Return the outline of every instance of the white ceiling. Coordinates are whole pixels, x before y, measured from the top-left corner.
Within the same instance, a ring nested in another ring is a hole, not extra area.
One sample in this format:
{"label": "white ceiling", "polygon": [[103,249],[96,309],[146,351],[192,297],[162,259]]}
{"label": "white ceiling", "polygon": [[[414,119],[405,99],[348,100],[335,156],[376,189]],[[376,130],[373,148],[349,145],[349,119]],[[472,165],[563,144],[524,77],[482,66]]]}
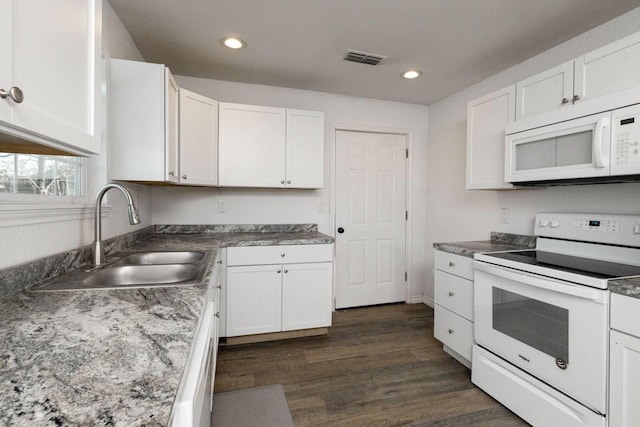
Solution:
{"label": "white ceiling", "polygon": [[[167,64],[174,74],[303,89],[423,104],[429,104],[458,91],[601,24],[640,5],[640,0],[108,0],[147,61]],[[380,66],[371,66],[341,61],[348,48],[388,56]],[[245,49],[233,51],[223,47],[219,40],[226,35],[236,35],[248,42]],[[400,77],[409,67],[423,70],[423,76],[411,82]]]}

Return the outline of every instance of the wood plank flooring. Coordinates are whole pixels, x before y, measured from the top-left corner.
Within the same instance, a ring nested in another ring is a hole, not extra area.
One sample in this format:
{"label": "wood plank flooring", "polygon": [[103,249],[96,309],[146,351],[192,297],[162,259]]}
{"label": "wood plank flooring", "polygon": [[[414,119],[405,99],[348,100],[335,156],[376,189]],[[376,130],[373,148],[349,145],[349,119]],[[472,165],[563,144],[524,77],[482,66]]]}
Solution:
{"label": "wood plank flooring", "polygon": [[220,392],[271,384],[282,384],[295,426],[480,426],[527,426],[524,422],[471,383],[469,370],[442,351],[442,344],[433,337],[433,309],[423,304],[394,304],[336,311],[328,336],[303,338],[264,343],[220,347],[216,375],[215,391]]}

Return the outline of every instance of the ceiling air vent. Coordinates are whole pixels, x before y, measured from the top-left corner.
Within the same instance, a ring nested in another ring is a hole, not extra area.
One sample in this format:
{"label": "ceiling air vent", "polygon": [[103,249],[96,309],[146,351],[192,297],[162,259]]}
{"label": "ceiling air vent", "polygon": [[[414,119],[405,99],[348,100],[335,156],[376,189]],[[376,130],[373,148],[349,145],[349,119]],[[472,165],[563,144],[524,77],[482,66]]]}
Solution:
{"label": "ceiling air vent", "polygon": [[386,56],[363,52],[352,50],[348,50],[343,60],[371,65],[376,65],[380,64],[383,60],[387,58]]}

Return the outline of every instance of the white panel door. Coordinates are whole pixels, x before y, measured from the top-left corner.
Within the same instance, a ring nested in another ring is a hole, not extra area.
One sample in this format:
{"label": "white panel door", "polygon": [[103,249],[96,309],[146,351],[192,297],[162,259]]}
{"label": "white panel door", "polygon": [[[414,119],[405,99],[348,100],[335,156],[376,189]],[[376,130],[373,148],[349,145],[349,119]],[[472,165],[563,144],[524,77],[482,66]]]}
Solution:
{"label": "white panel door", "polygon": [[179,160],[180,164],[180,183],[192,185],[217,185],[218,179],[218,102],[211,99],[184,89],[180,89],[180,100],[179,109],[180,113],[179,132],[180,136],[179,140],[180,152]]}
{"label": "white panel door", "polygon": [[286,109],[241,104],[219,103],[219,153],[220,159],[219,182],[220,186],[259,187],[285,187],[286,119]]}
{"label": "white panel door", "polygon": [[406,158],[406,135],[345,131],[339,131],[335,134],[336,161],[336,308],[350,307],[404,301],[406,297],[405,266]]}
{"label": "white panel door", "polygon": [[324,184],[324,116],[322,112],[288,109],[286,127],[286,186],[293,188],[322,188]]}
{"label": "white panel door", "polygon": [[281,306],[282,298],[281,293],[282,265],[263,265],[261,266],[240,266],[227,268],[227,299],[226,310],[227,320],[226,324],[227,330],[227,337],[276,332],[281,330]]}
{"label": "white panel door", "polygon": [[332,262],[318,263],[288,264],[283,265],[282,301],[282,330],[286,331],[310,328],[326,327],[331,325],[332,305]]}
{"label": "white panel door", "polygon": [[563,106],[570,105],[573,97],[573,79],[574,65],[573,60],[550,69],[521,81],[516,84],[516,120],[518,120],[561,108]]}
{"label": "white panel door", "polygon": [[[11,52],[12,48],[12,0],[0,0],[0,52]],[[0,67],[0,88],[7,90],[7,91],[13,86],[12,79],[11,67],[5,65]],[[5,122],[10,122],[11,118],[11,107],[14,104],[7,99],[3,100],[0,100],[0,121]]]}

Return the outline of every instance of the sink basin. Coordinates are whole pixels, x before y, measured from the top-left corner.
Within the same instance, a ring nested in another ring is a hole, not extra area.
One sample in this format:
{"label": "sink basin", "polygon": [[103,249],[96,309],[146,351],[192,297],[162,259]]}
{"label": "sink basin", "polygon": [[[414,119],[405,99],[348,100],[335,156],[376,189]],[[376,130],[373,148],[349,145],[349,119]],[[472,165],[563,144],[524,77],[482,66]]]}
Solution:
{"label": "sink basin", "polygon": [[197,276],[199,268],[192,264],[164,264],[162,265],[134,265],[116,266],[109,268],[105,268],[87,277],[83,282],[84,286],[93,288],[116,287],[151,284],[172,284],[185,281],[192,280]]}
{"label": "sink basin", "polygon": [[191,285],[201,281],[206,271],[208,256],[206,251],[150,251],[129,254],[120,259],[112,263],[92,270],[78,270],[58,277],[50,281],[30,289],[34,291],[53,291],[91,289],[110,289],[154,287],[184,285]]}
{"label": "sink basin", "polygon": [[153,265],[176,264],[180,264],[197,263],[203,260],[205,253],[198,251],[168,251],[166,252],[150,252],[136,253],[125,257],[116,263],[118,265]]}

